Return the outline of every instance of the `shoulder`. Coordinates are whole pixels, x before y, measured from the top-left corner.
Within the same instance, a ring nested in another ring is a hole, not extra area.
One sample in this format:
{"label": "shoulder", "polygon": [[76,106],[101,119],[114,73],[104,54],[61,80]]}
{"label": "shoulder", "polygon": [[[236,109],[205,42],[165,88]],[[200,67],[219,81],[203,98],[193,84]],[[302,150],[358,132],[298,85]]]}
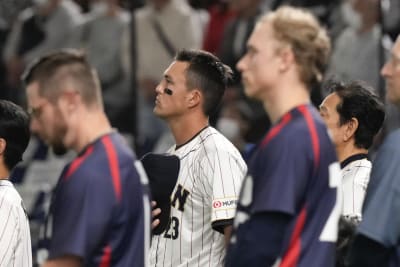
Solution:
{"label": "shoulder", "polygon": [[386,138],[383,144],[382,143],[382,148],[387,149],[392,149],[397,151],[400,150],[400,129],[397,129],[389,134]]}
{"label": "shoulder", "polygon": [[225,153],[232,154],[237,155],[235,154],[240,154],[236,147],[223,135],[217,130],[214,128],[210,126],[200,134],[200,140],[202,140],[201,143],[205,150],[209,153]]}
{"label": "shoulder", "polygon": [[[8,216],[14,218],[18,221],[18,213],[20,209],[22,210],[23,208],[22,199],[12,184],[8,181],[1,181],[0,186],[0,214],[5,213],[2,215],[0,215],[0,217]],[[4,182],[9,182],[6,186]]]}

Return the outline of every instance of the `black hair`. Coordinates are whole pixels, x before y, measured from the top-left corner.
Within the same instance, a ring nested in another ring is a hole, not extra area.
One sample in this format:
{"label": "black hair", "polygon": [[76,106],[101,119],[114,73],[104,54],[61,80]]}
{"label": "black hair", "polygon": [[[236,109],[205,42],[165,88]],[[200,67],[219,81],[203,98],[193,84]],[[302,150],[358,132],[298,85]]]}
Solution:
{"label": "black hair", "polygon": [[8,170],[11,171],[16,165],[16,164],[22,160],[22,156],[24,152],[28,145],[30,139],[29,118],[28,114],[19,106],[9,101],[5,100],[0,100],[0,138],[5,139],[6,145],[4,152],[4,162]]}
{"label": "black hair", "polygon": [[205,99],[203,108],[206,115],[209,116],[216,112],[222,99],[223,95],[228,84],[232,79],[233,74],[231,68],[224,64],[214,55],[208,52],[200,50],[180,50],[175,58],[176,61],[187,62],[189,64],[186,75],[187,81],[187,86],[190,90],[196,88],[202,91]]}
{"label": "black hair", "polygon": [[341,101],[336,108],[340,118],[340,126],[348,122],[353,118],[357,119],[359,124],[355,134],[355,145],[359,148],[369,149],[373,142],[375,136],[379,131],[384,123],[385,113],[384,105],[374,93],[372,87],[361,81],[354,81],[346,84],[331,80],[325,84],[330,90],[331,93],[336,93],[339,97]]}

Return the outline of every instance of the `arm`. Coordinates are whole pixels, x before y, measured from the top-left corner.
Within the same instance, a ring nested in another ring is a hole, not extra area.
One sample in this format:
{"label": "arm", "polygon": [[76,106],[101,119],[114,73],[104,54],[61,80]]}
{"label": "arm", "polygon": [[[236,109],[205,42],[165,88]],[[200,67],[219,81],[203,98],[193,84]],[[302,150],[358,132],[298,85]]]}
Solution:
{"label": "arm", "polygon": [[232,225],[228,225],[224,227],[225,244],[226,247],[228,247],[230,239],[232,234],[233,227]]}
{"label": "arm", "polygon": [[272,266],[281,253],[285,234],[286,231],[292,216],[281,212],[262,212],[254,215],[247,221],[238,227],[235,237],[234,236],[235,242],[230,245],[228,256],[226,259],[226,266]]}
{"label": "arm", "polygon": [[81,258],[74,256],[73,256],[67,255],[69,256],[64,256],[52,259],[45,262],[42,266],[43,267],[78,267],[82,266],[82,263]]}

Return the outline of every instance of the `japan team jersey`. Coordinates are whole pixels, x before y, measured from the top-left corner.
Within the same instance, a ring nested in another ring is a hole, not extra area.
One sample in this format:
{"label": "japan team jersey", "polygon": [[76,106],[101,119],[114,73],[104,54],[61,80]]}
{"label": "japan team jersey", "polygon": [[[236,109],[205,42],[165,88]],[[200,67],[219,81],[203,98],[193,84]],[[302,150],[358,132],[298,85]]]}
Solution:
{"label": "japan team jersey", "polygon": [[221,134],[213,128],[208,126],[183,146],[178,148],[174,147],[168,152],[177,155],[180,159],[180,170],[176,185],[171,196],[171,204],[170,223],[162,234],[153,236],[151,245],[150,262],[151,266],[177,267],[182,266],[223,266],[225,253],[223,226],[232,223],[240,190],[241,183],[247,171],[247,167],[238,150]]}
{"label": "japan team jersey", "polygon": [[31,239],[28,219],[23,205],[23,201],[11,182],[8,180],[0,180],[0,239],[0,266],[32,267]]}
{"label": "japan team jersey", "polygon": [[149,266],[145,259],[149,256],[147,246],[150,240],[150,214],[149,199],[146,193],[149,189],[141,184],[147,184],[146,178],[139,175],[143,170],[136,160],[135,156],[124,141],[122,136],[115,132],[102,136],[86,147],[63,171],[53,194],[49,213],[44,230],[44,237],[41,242],[38,256],[39,262],[48,257],[50,259],[60,257],[64,255],[73,255],[82,258],[84,266],[109,267],[125,267],[129,266],[136,267]]}
{"label": "japan team jersey", "polygon": [[342,183],[341,190],[343,203],[342,208],[342,215],[350,217],[357,218],[361,220],[362,207],[366,192],[370,177],[372,165],[368,159],[366,154],[358,154],[350,157],[341,163],[342,167]]}
{"label": "japan team jersey", "polygon": [[337,235],[337,228],[341,204],[336,202],[338,193],[336,189],[340,184],[340,167],[336,160],[336,153],[323,122],[315,108],[309,105],[303,105],[295,108],[283,116],[277,124],[272,127],[262,141],[250,160],[248,174],[243,184],[237,214],[235,218],[233,237],[230,239],[233,244],[244,237],[236,236],[236,230],[239,225],[257,213],[270,212],[279,212],[291,215],[292,219],[285,234],[282,248],[277,248],[281,253],[274,266],[289,267],[333,267],[335,262],[335,243]]}

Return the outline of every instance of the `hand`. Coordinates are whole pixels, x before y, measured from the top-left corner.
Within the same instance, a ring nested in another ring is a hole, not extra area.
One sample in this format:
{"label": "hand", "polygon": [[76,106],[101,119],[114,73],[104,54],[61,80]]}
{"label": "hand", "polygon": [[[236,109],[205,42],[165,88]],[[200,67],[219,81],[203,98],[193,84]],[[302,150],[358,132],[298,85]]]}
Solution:
{"label": "hand", "polygon": [[159,216],[161,213],[161,209],[159,208],[157,208],[157,204],[156,201],[152,201],[151,203],[152,209],[152,218],[153,220],[151,226],[152,229],[156,228],[160,223],[160,220],[155,217]]}

